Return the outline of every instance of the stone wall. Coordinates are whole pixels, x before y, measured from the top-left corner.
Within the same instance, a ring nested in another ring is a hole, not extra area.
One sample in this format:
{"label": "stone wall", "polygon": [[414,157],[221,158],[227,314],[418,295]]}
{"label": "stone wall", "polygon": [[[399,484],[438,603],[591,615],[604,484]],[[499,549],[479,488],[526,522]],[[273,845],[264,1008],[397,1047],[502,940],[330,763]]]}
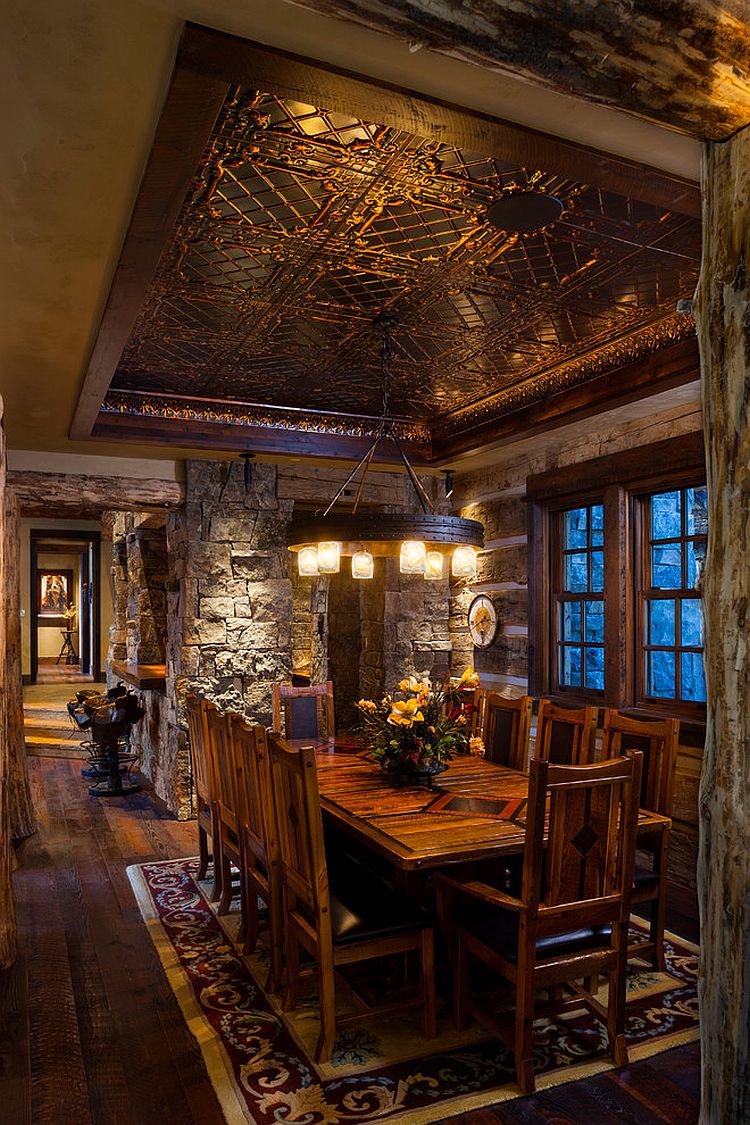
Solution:
{"label": "stone wall", "polygon": [[167,629],[166,594],[168,577],[166,531],[166,518],[163,514],[129,513],[126,518],[127,599],[126,640],[127,662],[136,664],[157,665],[165,663],[166,633]]}

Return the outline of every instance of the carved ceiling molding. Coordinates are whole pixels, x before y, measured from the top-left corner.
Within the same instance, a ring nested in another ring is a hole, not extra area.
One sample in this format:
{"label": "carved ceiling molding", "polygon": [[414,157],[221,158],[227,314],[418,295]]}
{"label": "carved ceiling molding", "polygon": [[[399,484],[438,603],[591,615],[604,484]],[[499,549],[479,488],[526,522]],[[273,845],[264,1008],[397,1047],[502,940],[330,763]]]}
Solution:
{"label": "carved ceiling molding", "polygon": [[550,396],[577,386],[695,336],[695,320],[690,314],[676,314],[670,318],[652,325],[644,330],[605,346],[600,350],[506,391],[492,396],[482,403],[477,403],[456,411],[450,417],[438,419],[431,429],[432,436],[444,438],[506,415]]}
{"label": "carved ceiling molding", "polygon": [[[139,392],[109,391],[101,407],[101,414],[116,415],[213,425],[232,425],[280,431],[292,431],[350,437],[372,437],[379,431],[379,418],[353,418],[331,413],[298,411],[247,403],[211,403],[178,396],[155,395]],[[404,442],[429,446],[430,434],[427,427],[407,421],[394,420],[390,431]]]}

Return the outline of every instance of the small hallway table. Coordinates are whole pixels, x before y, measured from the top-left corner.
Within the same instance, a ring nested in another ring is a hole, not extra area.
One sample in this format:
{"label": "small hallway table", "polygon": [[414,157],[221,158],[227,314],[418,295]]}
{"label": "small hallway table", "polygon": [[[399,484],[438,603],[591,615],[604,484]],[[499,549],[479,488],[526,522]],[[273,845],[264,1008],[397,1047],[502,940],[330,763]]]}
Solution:
{"label": "small hallway table", "polygon": [[[524,853],[529,776],[520,772],[467,754],[451,759],[447,770],[433,778],[433,788],[402,785],[388,778],[351,735],[315,744],[319,790],[323,809],[332,820],[406,873],[459,862]],[[670,819],[641,809],[637,833],[650,834],[666,831],[671,827]],[[289,743],[294,746],[311,746],[310,739]]]}

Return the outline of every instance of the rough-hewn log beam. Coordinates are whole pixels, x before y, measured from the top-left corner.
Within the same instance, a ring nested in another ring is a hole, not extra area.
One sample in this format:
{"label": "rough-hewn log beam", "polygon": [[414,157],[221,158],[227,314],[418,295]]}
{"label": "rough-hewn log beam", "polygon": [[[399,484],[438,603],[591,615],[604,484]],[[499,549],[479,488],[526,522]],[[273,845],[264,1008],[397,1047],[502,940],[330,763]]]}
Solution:
{"label": "rough-hewn log beam", "polygon": [[538,84],[678,128],[699,137],[721,141],[750,121],[750,27],[745,0],[669,0],[656,6],[648,0],[482,0],[413,0],[409,3],[374,3],[370,0],[296,0],[305,6],[327,15],[343,18],[485,68],[525,75]]}
{"label": "rough-hewn log beam", "polygon": [[11,833],[14,840],[24,839],[35,831],[35,819],[32,808],[27,772],[23,706],[20,600],[20,540],[17,499],[10,489],[6,492],[6,564],[4,580],[6,591],[6,685],[9,801]]}
{"label": "rough-hewn log beam", "polygon": [[6,516],[5,498],[6,490],[6,447],[4,430],[2,426],[3,403],[0,399],[0,970],[9,967],[15,960],[17,949],[17,940],[15,906],[13,894],[12,873],[14,855],[11,834],[10,809],[9,762],[7,728],[8,693],[7,688],[6,649],[6,538],[5,530]]}
{"label": "rough-hewn log beam", "polygon": [[708,146],[704,156],[704,257],[696,301],[702,369],[709,509],[709,549],[703,588],[708,703],[706,740],[700,794],[700,847],[698,877],[701,908],[702,971],[699,977],[703,1063],[702,1122],[720,1125],[750,1122],[750,1074],[748,1048],[750,1013],[750,569],[747,552],[750,533],[750,288],[750,130],[745,130],[724,146]]}
{"label": "rough-hewn log beam", "polygon": [[18,498],[20,513],[25,516],[54,515],[76,518],[99,515],[116,505],[118,510],[148,511],[179,507],[184,501],[184,485],[179,482],[166,480],[83,475],[13,470],[8,473],[8,483]]}

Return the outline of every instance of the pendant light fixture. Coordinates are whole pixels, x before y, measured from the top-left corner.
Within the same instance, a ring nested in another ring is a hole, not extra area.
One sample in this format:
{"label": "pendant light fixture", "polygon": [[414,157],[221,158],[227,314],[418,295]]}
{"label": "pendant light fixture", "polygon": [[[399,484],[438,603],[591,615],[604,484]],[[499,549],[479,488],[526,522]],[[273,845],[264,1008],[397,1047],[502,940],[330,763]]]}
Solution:
{"label": "pendant light fixture", "polygon": [[[375,325],[382,331],[382,410],[370,446],[323,511],[293,517],[289,526],[287,542],[289,550],[297,553],[300,576],[339,573],[341,555],[352,557],[352,577],[365,579],[373,578],[375,556],[399,557],[401,573],[423,576],[426,580],[438,580],[444,573],[444,557],[439,548],[453,549],[452,572],[455,577],[476,576],[476,549],[483,546],[484,529],[480,522],[455,516],[435,514],[432,502],[412,466],[400,441],[391,408],[394,317],[385,314],[376,318]],[[358,511],[364,482],[377,448],[383,440],[392,442],[404,466],[421,509],[418,513],[375,513]],[[352,511],[331,511],[361,471]]]}

